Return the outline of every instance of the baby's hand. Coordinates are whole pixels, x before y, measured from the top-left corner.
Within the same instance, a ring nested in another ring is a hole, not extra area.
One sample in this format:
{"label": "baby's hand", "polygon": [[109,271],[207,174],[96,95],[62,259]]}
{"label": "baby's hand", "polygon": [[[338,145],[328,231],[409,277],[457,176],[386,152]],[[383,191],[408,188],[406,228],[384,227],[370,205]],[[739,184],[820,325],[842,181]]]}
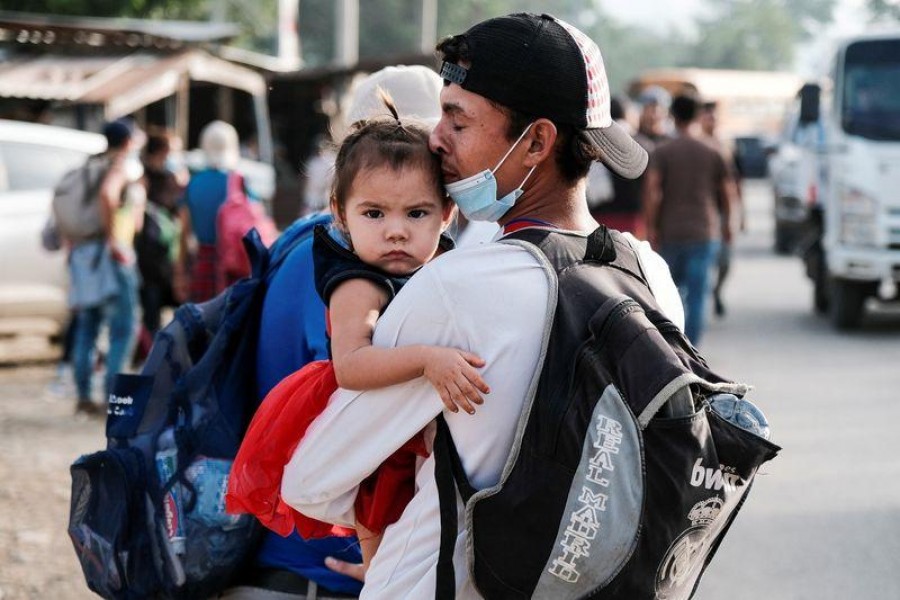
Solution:
{"label": "baby's hand", "polygon": [[425,359],[424,375],[438,391],[445,406],[452,412],[457,412],[461,408],[470,414],[476,413],[473,404],[482,404],[484,400],[479,392],[487,394],[491,390],[476,369],[485,366],[485,361],[476,355],[457,349],[437,347],[429,347]]}

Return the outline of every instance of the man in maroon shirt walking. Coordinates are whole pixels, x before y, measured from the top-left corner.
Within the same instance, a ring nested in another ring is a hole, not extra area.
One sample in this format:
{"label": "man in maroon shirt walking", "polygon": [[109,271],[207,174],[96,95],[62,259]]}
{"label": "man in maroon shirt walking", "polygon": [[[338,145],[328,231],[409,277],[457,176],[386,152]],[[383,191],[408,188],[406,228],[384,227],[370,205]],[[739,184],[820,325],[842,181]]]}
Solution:
{"label": "man in maroon shirt walking", "polygon": [[710,268],[714,263],[721,243],[730,243],[732,234],[730,212],[736,201],[736,190],[722,155],[694,135],[691,126],[698,112],[698,103],[693,97],[679,96],[672,101],[671,110],[677,132],[676,137],[657,146],[652,155],[646,177],[644,208],[648,239],[668,263],[673,278],[684,300],[686,315],[686,334],[695,346],[699,343],[704,327]]}

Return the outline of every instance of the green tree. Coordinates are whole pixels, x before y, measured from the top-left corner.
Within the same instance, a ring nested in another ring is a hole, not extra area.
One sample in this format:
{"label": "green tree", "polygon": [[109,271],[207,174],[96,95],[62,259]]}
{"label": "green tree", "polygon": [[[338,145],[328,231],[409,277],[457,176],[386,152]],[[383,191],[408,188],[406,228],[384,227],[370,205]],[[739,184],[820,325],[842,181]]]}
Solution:
{"label": "green tree", "polygon": [[779,3],[790,16],[793,22],[798,29],[798,33],[801,37],[805,38],[812,34],[818,25],[830,23],[833,17],[833,13],[836,2],[835,0],[786,0]]}
{"label": "green tree", "polygon": [[611,89],[615,94],[624,91],[626,86],[639,72],[649,68],[680,65],[686,50],[684,36],[675,31],[659,33],[644,27],[623,24],[620,20],[604,9],[599,0],[558,0],[550,2],[539,0],[489,0],[481,2],[471,1],[439,2],[439,32],[443,35],[461,32],[480,20],[494,16],[517,11],[546,12],[568,21],[583,31],[600,46]]}
{"label": "green tree", "polygon": [[882,20],[900,20],[900,1],[896,0],[867,0],[866,4],[869,11],[872,16],[873,21]]}
{"label": "green tree", "polygon": [[299,31],[304,62],[308,66],[315,66],[328,63],[334,55],[334,46],[335,42],[334,33],[336,15],[335,2],[323,0],[300,0],[299,23]]}
{"label": "green tree", "polygon": [[810,35],[818,25],[830,21],[835,0],[712,0],[708,3],[711,16],[698,21],[698,38],[687,58],[690,63],[698,67],[748,69],[781,69],[791,67],[796,43]]}
{"label": "green tree", "polygon": [[584,10],[591,8],[593,3],[589,0],[462,0],[450,1],[438,0],[438,27],[439,37],[462,32],[478,22],[493,17],[516,12],[548,13],[575,24]]}
{"label": "green tree", "polygon": [[603,9],[598,0],[584,4],[573,22],[598,44],[601,50],[611,90],[615,93],[624,93],[630,81],[643,71],[652,68],[681,66],[684,62],[684,57],[688,50],[688,43],[682,34],[675,30],[661,32],[642,26],[625,24]]}
{"label": "green tree", "polygon": [[229,22],[237,23],[241,29],[241,34],[232,43],[237,46],[262,53],[273,54],[277,53],[277,37],[278,5],[277,0],[256,0],[252,2],[237,0],[205,0],[207,13],[211,11],[215,2],[217,12],[216,17]]}
{"label": "green tree", "polygon": [[195,19],[207,17],[206,0],[129,0],[124,2],[120,0],[0,0],[0,10],[47,14],[74,16],[154,18],[185,19]]}
{"label": "green tree", "polygon": [[[419,46],[422,0],[359,0],[360,18],[360,57],[364,58],[396,56],[418,52]],[[464,31],[477,22],[490,17],[519,11],[548,12],[571,21],[583,5],[590,4],[589,0],[438,0],[438,38]],[[300,0],[300,33],[303,46],[304,61],[309,67],[327,64],[334,57],[335,0]]]}

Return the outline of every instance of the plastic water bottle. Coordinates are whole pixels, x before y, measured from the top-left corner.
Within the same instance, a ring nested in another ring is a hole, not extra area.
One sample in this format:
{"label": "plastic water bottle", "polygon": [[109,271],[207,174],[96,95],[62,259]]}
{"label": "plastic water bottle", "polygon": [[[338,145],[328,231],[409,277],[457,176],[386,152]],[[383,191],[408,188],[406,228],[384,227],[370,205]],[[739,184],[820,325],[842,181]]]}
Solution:
{"label": "plastic water bottle", "polygon": [[732,394],[721,393],[710,397],[708,401],[711,409],[724,419],[740,427],[765,439],[769,439],[770,435],[769,423],[761,410],[748,400],[736,396]]}
{"label": "plastic water bottle", "polygon": [[[185,527],[181,484],[174,483],[163,497],[163,511],[165,520],[162,526],[168,544],[163,544],[170,565],[175,583],[179,585],[185,582],[185,574],[180,556],[185,554]],[[178,468],[178,452],[174,437],[174,432],[172,428],[168,428],[160,436],[158,440],[158,449],[155,455],[156,467],[161,485],[165,485],[175,474]]]}
{"label": "plastic water bottle", "polygon": [[241,515],[232,515],[225,512],[225,496],[227,492],[228,478],[233,460],[223,459],[200,456],[190,464],[185,473],[187,480],[192,484],[197,497],[196,507],[190,516],[192,521],[196,520],[210,527],[218,527],[224,530],[234,529],[242,524]]}

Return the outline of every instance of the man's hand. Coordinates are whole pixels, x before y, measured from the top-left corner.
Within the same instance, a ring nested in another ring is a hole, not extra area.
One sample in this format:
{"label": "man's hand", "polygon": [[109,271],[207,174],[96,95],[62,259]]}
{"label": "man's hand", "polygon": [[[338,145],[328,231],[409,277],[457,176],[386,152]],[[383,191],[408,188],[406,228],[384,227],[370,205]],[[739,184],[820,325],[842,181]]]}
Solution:
{"label": "man's hand", "polygon": [[128,264],[128,259],[124,253],[122,252],[117,243],[113,241],[110,244],[110,249],[111,255],[114,261],[120,264]]}
{"label": "man's hand", "polygon": [[325,560],[326,567],[335,572],[343,575],[348,576],[361,582],[365,582],[365,568],[363,564],[354,564],[331,557],[327,557]]}
{"label": "man's hand", "polygon": [[723,228],[722,235],[722,242],[726,245],[731,245],[734,237],[731,225]]}

